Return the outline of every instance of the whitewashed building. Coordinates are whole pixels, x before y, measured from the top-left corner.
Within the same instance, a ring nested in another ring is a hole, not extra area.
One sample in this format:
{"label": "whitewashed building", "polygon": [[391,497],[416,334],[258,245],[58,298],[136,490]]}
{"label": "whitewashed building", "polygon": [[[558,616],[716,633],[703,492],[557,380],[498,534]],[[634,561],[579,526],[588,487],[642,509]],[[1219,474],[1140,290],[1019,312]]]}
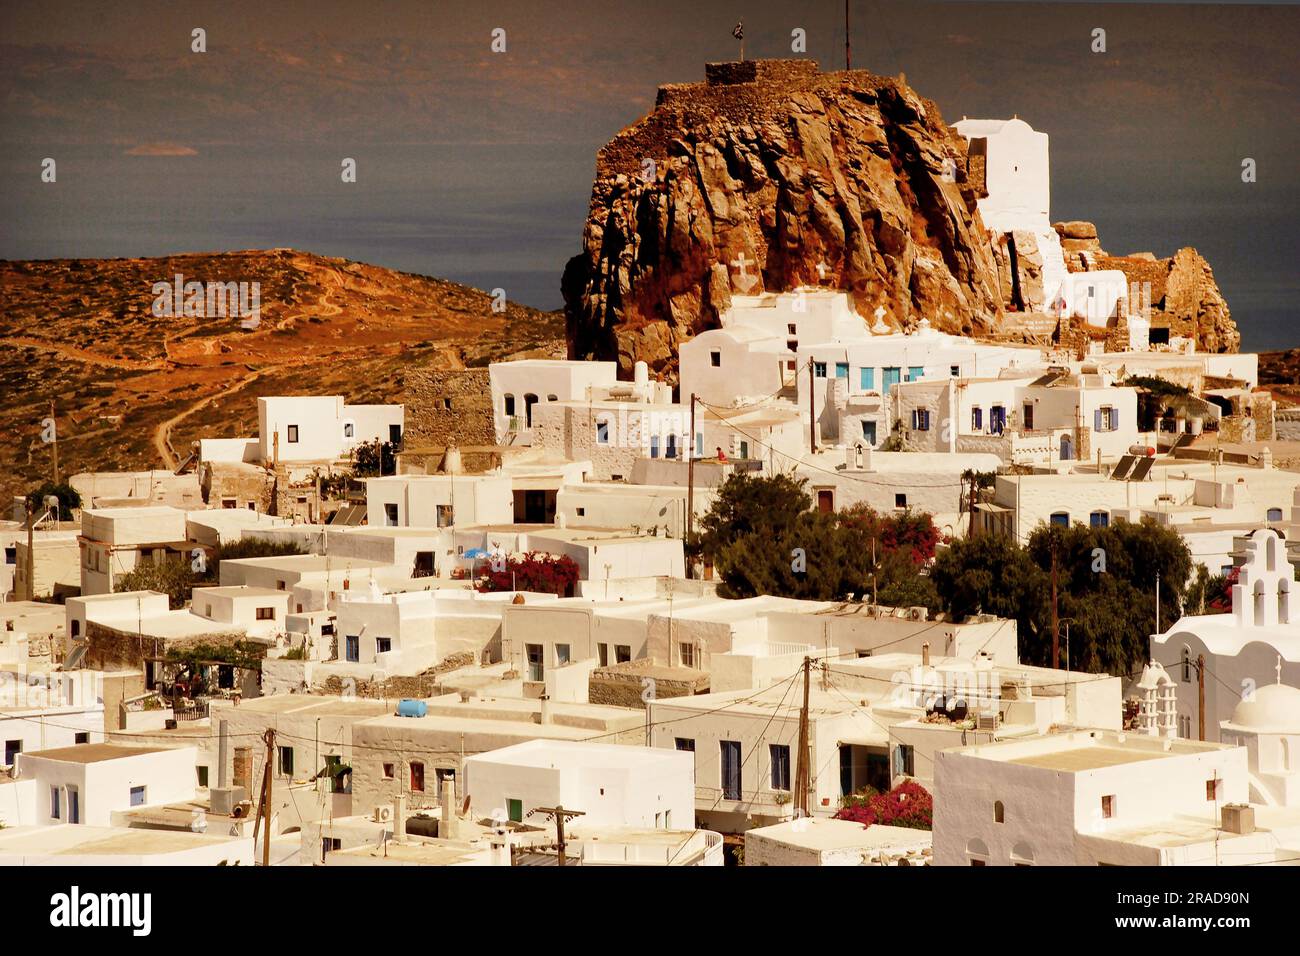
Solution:
{"label": "whitewashed building", "polygon": [[[1300,585],[1295,578],[1295,569],[1286,558],[1285,541],[1270,529],[1260,529],[1251,536],[1247,558],[1232,589],[1232,612],[1224,614],[1185,615],[1163,633],[1151,636],[1151,655],[1178,683],[1178,735],[1187,738],[1199,736],[1202,718],[1207,739],[1213,739],[1241,701],[1250,701],[1264,686],[1279,682],[1293,686],[1300,685]],[[1198,713],[1199,663],[1203,656],[1206,673],[1204,677],[1205,712]]]}
{"label": "whitewashed building", "polygon": [[583,826],[624,826],[663,829],[688,829],[694,826],[694,762],[689,754],[655,748],[560,740],[533,740],[464,759],[465,789],[476,816],[521,821],[539,807],[557,807],[583,812]]}

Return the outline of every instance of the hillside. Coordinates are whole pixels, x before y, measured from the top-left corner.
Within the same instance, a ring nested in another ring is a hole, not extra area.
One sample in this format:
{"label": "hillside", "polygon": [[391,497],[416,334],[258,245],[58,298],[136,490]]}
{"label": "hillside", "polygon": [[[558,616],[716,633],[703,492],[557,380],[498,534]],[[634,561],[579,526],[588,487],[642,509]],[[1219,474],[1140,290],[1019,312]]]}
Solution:
{"label": "hillside", "polygon": [[[58,418],[60,471],[66,476],[85,470],[133,470],[174,464],[197,438],[255,434],[258,394],[343,394],[351,403],[404,401],[404,374],[415,369],[454,369],[481,366],[501,357],[563,354],[563,318],[512,303],[495,313],[488,293],[443,280],[293,250],[279,249],[136,259],[0,261],[0,346],[0,433],[9,437],[0,447],[0,493],[7,499],[50,475],[50,447],[41,440],[42,424],[54,400]],[[153,283],[170,282],[178,272],[187,281],[260,283],[260,322],[255,329],[242,329],[238,318],[155,317]]]}

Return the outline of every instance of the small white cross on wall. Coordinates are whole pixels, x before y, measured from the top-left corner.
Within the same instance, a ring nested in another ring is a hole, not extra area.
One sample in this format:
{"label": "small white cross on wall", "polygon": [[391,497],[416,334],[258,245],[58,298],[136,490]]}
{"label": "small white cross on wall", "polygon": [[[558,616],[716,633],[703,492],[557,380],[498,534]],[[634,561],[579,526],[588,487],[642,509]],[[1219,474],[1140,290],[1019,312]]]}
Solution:
{"label": "small white cross on wall", "polygon": [[824,280],[829,272],[829,268],[824,261],[820,261],[817,266],[818,277]]}
{"label": "small white cross on wall", "polygon": [[885,308],[881,305],[878,305],[877,309],[873,313],[878,322],[882,319],[886,312]]}
{"label": "small white cross on wall", "polygon": [[746,290],[753,286],[757,280],[756,276],[748,274],[746,270],[746,266],[754,262],[754,260],[748,260],[742,250],[738,255],[730,264],[739,270],[739,274],[734,280],[735,284],[742,290]]}

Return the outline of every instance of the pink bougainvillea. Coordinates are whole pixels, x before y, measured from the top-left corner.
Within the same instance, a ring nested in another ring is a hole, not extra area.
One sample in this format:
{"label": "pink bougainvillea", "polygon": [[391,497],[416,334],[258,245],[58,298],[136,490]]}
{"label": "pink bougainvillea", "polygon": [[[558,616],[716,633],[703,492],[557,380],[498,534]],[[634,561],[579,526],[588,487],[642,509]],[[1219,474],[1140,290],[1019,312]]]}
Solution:
{"label": "pink bougainvillea", "polygon": [[836,819],[848,820],[866,825],[878,824],[928,830],[932,828],[933,804],[931,795],[919,784],[911,780],[907,780],[888,792],[882,793],[870,789],[846,799],[844,805],[835,815]]}
{"label": "pink bougainvillea", "polygon": [[531,551],[521,556],[508,557],[502,570],[492,570],[490,563],[485,562],[487,572],[475,585],[480,592],[509,591],[513,590],[556,594],[560,596],[572,596],[581,571],[573,559],[565,555],[554,555],[543,552]]}

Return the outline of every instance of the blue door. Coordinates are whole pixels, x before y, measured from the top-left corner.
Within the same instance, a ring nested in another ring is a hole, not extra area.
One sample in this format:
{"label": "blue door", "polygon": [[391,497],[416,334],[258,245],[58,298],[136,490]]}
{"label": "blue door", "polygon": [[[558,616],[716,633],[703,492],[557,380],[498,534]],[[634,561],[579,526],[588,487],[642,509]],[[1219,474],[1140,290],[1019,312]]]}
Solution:
{"label": "blue door", "polygon": [[68,822],[71,824],[80,824],[79,801],[79,791],[77,787],[67,786],[68,810]]}
{"label": "blue door", "polygon": [[838,379],[845,379],[847,380],[849,372],[849,364],[846,362],[841,363],[837,362],[835,366],[835,377]]}
{"label": "blue door", "polygon": [[892,386],[900,382],[901,378],[901,369],[898,367],[885,367],[883,370],[883,377],[882,390],[883,394],[888,395]]}
{"label": "blue door", "polygon": [[1073,447],[1071,439],[1068,435],[1062,435],[1060,441],[1060,461],[1068,461],[1073,459]]}
{"label": "blue door", "polygon": [[990,411],[990,433],[999,435],[1003,433],[1005,429],[1006,419],[1006,409],[1002,406],[994,406]]}
{"label": "blue door", "polygon": [[918,381],[924,376],[924,367],[909,367],[908,376],[908,381]]}
{"label": "blue door", "polygon": [[864,440],[873,447],[876,443],[876,427],[877,423],[874,421],[862,421],[861,423],[863,436]]}

